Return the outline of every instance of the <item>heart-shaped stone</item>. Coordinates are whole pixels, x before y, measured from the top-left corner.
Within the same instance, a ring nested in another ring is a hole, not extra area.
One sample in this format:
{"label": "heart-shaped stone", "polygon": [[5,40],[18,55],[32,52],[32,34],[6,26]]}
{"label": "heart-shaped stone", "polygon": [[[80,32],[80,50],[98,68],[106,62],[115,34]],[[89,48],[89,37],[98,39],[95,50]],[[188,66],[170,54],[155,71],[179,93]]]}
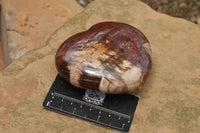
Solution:
{"label": "heart-shaped stone", "polygon": [[151,50],[149,42],[142,32],[135,28],[127,24],[116,22],[103,22],[94,25],[88,30],[77,34],[65,40],[58,50],[56,54],[56,66],[59,73],[63,77],[73,85],[82,88],[89,89],[98,90],[105,93],[111,93],[115,94],[120,93],[129,93],[133,92],[141,87],[149,72],[152,64],[151,59]]}

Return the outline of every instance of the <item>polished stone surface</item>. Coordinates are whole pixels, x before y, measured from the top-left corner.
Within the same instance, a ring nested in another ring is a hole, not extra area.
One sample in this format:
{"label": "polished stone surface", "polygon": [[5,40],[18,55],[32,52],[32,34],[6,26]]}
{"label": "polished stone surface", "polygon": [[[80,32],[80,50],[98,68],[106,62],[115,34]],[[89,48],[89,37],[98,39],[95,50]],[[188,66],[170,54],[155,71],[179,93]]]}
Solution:
{"label": "polished stone surface", "polygon": [[75,86],[87,89],[91,89],[98,90],[105,93],[129,93],[133,92],[137,90],[141,87],[145,80],[151,68],[151,50],[149,42],[142,32],[135,28],[127,24],[115,22],[104,22],[93,25],[89,30],[79,33],[65,40],[58,50],[56,56],[56,65],[57,69],[61,75],[68,81]]}

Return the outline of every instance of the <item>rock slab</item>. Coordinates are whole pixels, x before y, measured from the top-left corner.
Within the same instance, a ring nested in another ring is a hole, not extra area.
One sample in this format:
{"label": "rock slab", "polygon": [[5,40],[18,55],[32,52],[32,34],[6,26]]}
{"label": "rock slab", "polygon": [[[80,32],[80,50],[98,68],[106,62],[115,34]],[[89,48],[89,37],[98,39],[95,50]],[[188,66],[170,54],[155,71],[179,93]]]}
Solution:
{"label": "rock slab", "polygon": [[39,48],[45,45],[45,41],[51,36],[54,31],[62,25],[68,20],[78,13],[82,12],[82,8],[75,0],[59,0],[55,1],[49,0],[19,0],[15,1],[11,0],[2,0],[1,26],[2,34],[2,43],[5,60],[5,64],[6,66],[15,60],[20,57],[25,53],[31,50]]}
{"label": "rock slab", "polygon": [[[0,71],[4,69],[5,66],[3,54],[1,43],[0,41]],[[1,38],[0,36],[0,40],[1,42]]]}
{"label": "rock slab", "polygon": [[31,133],[38,132],[45,132],[54,133],[58,132],[65,133],[77,132],[90,133],[104,133],[117,132],[112,130],[103,128],[84,121],[66,116],[47,110],[42,107],[42,103],[51,85],[55,78],[57,73],[54,62],[55,54],[58,48],[64,40],[72,35],[85,30],[97,23],[105,21],[118,21],[130,24],[143,32],[151,43],[152,51],[152,70],[150,75],[142,90],[136,93],[140,98],[135,114],[131,128],[130,133],[193,133],[198,133],[200,129],[200,61],[199,53],[200,49],[199,41],[200,27],[192,23],[182,19],[170,17],[156,12],[143,3],[133,0],[102,0],[100,1],[95,1],[88,6],[81,14],[70,20],[55,32],[55,34],[50,38],[45,47],[29,52],[14,62],[0,73],[0,132],[8,133],[11,132],[27,132]]}

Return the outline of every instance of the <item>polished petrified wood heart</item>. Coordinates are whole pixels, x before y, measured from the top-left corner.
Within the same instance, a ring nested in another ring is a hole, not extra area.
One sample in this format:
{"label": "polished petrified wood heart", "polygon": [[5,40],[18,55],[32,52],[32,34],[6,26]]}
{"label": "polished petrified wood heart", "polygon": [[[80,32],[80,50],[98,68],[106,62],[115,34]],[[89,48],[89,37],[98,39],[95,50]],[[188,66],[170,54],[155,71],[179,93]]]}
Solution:
{"label": "polished petrified wood heart", "polygon": [[98,90],[105,93],[130,93],[141,88],[141,87],[149,72],[152,64],[151,59],[151,50],[149,42],[142,32],[135,28],[127,24],[116,22],[104,22],[93,25],[89,30],[79,33],[65,40],[58,50],[56,54],[56,66],[59,73],[63,77],[68,81],[75,86],[82,88],[89,89]]}

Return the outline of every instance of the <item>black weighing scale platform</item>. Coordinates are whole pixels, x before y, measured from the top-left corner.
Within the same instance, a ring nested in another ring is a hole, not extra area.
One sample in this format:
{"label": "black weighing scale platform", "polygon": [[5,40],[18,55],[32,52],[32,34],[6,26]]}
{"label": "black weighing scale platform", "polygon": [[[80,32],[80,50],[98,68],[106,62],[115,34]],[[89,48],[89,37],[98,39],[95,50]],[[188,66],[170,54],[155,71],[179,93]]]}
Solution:
{"label": "black weighing scale platform", "polygon": [[43,103],[43,106],[48,109],[61,113],[66,115],[71,116],[85,120],[102,126],[118,130],[122,132],[129,132],[129,131],[133,118],[139,98],[140,97],[132,95],[124,94],[106,94],[99,92],[90,90],[86,90],[78,88],[73,86],[64,79],[59,75],[58,74],[46,97]]}

